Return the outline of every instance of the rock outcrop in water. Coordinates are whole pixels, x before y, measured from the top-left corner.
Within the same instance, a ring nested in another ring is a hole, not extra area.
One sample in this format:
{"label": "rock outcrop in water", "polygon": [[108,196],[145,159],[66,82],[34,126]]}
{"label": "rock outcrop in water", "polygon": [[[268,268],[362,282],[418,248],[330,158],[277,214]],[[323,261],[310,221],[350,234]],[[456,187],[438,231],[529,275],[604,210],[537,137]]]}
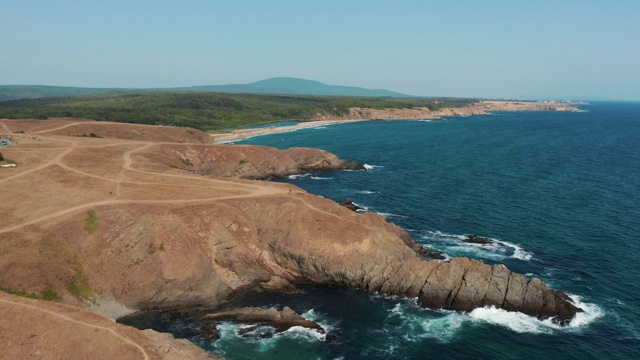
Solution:
{"label": "rock outcrop in water", "polygon": [[289,307],[284,307],[281,311],[273,307],[267,309],[255,307],[245,307],[222,312],[212,313],[206,315],[200,320],[223,321],[232,321],[247,324],[254,324],[257,326],[269,326],[275,328],[277,332],[283,332],[295,326],[299,326],[324,332],[324,329],[318,324],[312,321],[305,319]]}

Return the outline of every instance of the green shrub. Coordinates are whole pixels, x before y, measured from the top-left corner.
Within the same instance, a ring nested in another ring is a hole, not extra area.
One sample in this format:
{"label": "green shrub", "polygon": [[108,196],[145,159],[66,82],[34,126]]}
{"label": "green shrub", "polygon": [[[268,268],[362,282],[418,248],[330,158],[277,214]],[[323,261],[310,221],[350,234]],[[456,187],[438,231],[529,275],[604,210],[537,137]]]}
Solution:
{"label": "green shrub", "polygon": [[36,294],[34,293],[25,292],[17,290],[11,290],[10,293],[17,296],[29,298],[33,299],[37,299],[38,298]]}
{"label": "green shrub", "polygon": [[42,293],[42,298],[43,300],[52,301],[60,300],[61,298],[59,294],[57,292],[49,290],[47,290]]}
{"label": "green shrub", "polygon": [[94,234],[97,229],[98,225],[98,219],[94,211],[92,210],[88,210],[84,222],[84,230],[89,234]]}

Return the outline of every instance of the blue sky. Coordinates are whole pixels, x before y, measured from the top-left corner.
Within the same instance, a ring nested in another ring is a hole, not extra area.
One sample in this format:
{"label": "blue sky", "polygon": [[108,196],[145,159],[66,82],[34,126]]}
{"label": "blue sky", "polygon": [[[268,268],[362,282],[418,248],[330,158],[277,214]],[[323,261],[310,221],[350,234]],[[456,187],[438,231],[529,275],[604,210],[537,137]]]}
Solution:
{"label": "blue sky", "polygon": [[420,96],[564,98],[640,100],[640,0],[510,1],[412,1],[408,0],[382,1],[310,1],[122,0],[9,0],[0,6],[0,84],[33,84],[96,87],[167,87],[251,82],[277,76],[289,76],[315,80],[330,84],[382,88]]}

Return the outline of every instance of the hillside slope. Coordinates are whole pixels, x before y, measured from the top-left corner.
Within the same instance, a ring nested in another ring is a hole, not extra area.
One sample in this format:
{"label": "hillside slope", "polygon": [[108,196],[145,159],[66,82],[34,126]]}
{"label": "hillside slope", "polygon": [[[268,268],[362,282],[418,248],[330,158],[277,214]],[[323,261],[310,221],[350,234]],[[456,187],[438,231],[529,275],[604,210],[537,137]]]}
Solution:
{"label": "hillside slope", "polygon": [[383,89],[368,89],[356,87],[329,85],[316,81],[285,77],[267,79],[246,84],[209,85],[186,87],[151,88],[94,88],[36,85],[0,85],[0,102],[4,101],[22,99],[34,99],[46,97],[73,97],[118,92],[126,92],[135,91],[139,92],[152,91],[174,91],[207,92],[239,93],[254,94],[278,94],[324,96],[385,97],[410,97],[407,95]]}

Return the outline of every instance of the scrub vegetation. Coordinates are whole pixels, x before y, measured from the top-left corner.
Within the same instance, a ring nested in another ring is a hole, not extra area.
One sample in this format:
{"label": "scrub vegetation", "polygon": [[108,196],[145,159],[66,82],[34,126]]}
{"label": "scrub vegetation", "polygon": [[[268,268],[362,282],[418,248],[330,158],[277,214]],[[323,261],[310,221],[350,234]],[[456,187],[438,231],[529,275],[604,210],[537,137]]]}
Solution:
{"label": "scrub vegetation", "polygon": [[396,108],[420,108],[424,107],[434,110],[446,107],[460,107],[472,103],[476,99],[442,98],[411,98],[347,97],[295,95],[265,95],[204,92],[128,91],[75,97],[57,97],[4,101],[0,103],[0,118],[18,119],[22,118],[43,119],[51,117],[68,117],[92,119],[96,120],[171,126],[186,126],[204,130],[214,130],[293,119],[298,120],[307,120],[319,114],[340,115],[347,114],[350,107],[358,107],[379,109]]}

